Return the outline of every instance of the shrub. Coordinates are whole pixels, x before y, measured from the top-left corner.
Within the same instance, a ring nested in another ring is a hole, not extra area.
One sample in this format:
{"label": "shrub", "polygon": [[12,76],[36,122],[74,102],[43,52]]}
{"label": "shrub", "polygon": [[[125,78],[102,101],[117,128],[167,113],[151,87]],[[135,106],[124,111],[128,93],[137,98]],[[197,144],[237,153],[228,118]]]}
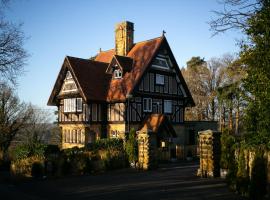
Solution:
{"label": "shrub", "polygon": [[248,168],[246,163],[245,154],[245,149],[241,146],[239,150],[238,161],[237,165],[236,182],[236,191],[240,194],[244,196],[246,196],[248,195],[249,183],[249,177],[247,169]]}
{"label": "shrub", "polygon": [[250,192],[249,194],[251,199],[256,200],[261,200],[265,196],[267,189],[267,181],[266,162],[262,152],[257,152],[253,164],[251,175]]}
{"label": "shrub", "polygon": [[28,146],[29,145],[22,144],[24,145],[19,145],[14,148],[11,154],[12,154],[12,160],[19,160],[27,158],[30,154],[30,150]]}
{"label": "shrub", "polygon": [[127,166],[128,161],[126,156],[124,152],[122,151],[116,151],[114,152],[108,152],[108,154],[105,161],[106,161],[106,169],[110,170],[124,168]]}
{"label": "shrub", "polygon": [[42,178],[44,174],[44,165],[40,162],[34,162],[32,165],[32,167],[31,174],[33,178]]}
{"label": "shrub", "polygon": [[235,148],[236,141],[234,136],[230,135],[228,130],[226,130],[222,133],[221,138],[221,153],[220,164],[221,168],[225,169],[229,169],[229,168],[233,167],[232,164],[235,165],[231,161],[235,156]]}
{"label": "shrub", "polygon": [[137,162],[138,160],[138,144],[136,136],[136,132],[134,128],[132,128],[128,136],[128,139],[125,146],[125,150],[128,157],[128,159],[130,163]]}
{"label": "shrub", "polygon": [[86,145],[85,149],[89,151],[96,151],[106,149],[123,150],[123,141],[122,139],[114,138],[108,139],[110,138],[103,138],[105,139],[100,139]]}
{"label": "shrub", "polygon": [[34,156],[32,156],[27,158],[21,159],[19,159],[15,161],[12,161],[11,166],[11,174],[15,176],[24,177],[30,177],[32,176],[32,172],[33,164],[36,163],[41,163],[43,167],[44,165],[44,157]]}

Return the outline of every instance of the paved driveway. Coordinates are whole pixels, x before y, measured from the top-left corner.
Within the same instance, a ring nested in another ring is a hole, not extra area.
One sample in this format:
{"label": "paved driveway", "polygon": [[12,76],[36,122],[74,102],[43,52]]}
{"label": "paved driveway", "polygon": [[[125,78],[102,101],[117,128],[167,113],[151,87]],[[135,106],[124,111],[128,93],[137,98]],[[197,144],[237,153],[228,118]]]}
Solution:
{"label": "paved driveway", "polygon": [[28,199],[26,200],[35,199],[91,199],[98,199],[100,200],[105,199],[130,200],[134,199],[138,200],[149,199],[147,200],[162,199],[172,199],[191,200],[195,199],[202,200],[222,200],[226,199],[230,200],[241,199],[227,189],[226,185],[222,179],[203,179],[195,176],[198,165],[190,163],[192,164],[176,164],[162,167],[157,170],[145,172],[131,170],[129,169],[109,172],[104,174],[76,177],[72,177],[50,180],[33,181],[16,185],[6,185],[0,184],[0,189],[1,199]]}

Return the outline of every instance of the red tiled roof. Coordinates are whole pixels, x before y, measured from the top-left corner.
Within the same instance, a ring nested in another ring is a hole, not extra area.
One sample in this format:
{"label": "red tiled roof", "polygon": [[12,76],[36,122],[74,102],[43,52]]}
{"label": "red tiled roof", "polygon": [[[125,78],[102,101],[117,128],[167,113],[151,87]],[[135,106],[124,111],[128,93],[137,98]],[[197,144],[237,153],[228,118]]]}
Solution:
{"label": "red tiled roof", "polygon": [[115,50],[114,49],[110,49],[112,50],[102,51],[96,56],[95,61],[110,63],[110,62],[112,58],[115,54]]}
{"label": "red tiled roof", "polygon": [[163,39],[163,37],[159,37],[154,39],[138,43],[136,43],[132,49],[130,51],[127,56],[133,59],[133,67],[131,71],[126,73],[125,73],[123,78],[119,80],[112,80],[109,86],[108,90],[107,101],[111,101],[124,100],[126,99],[126,95],[130,93],[133,89],[140,78],[156,52],[161,43]]}
{"label": "red tiled roof", "polygon": [[148,116],[147,116],[143,122],[142,125],[141,131],[150,131],[154,133],[158,133],[162,127],[166,127],[168,131],[171,136],[176,137],[176,135],[175,131],[170,122],[166,116],[167,115],[161,114],[152,114]]}
{"label": "red tiled roof", "polygon": [[[76,82],[80,87],[82,93],[86,101],[92,100],[103,101],[122,101],[126,100],[126,96],[131,93],[136,85],[140,80],[153,58],[157,53],[159,48],[166,40],[165,36],[160,37],[145,41],[134,44],[133,48],[129,52],[127,56],[123,56],[115,55],[115,50],[113,49],[101,52],[96,56],[94,60],[77,58],[68,56],[67,59],[72,70],[75,76]],[[110,74],[105,73],[108,66],[114,56],[125,71],[122,79],[112,79]],[[59,87],[61,87],[61,81],[63,81],[63,70],[61,69],[52,93],[48,102],[48,105],[55,105],[55,99],[59,92]],[[184,85],[188,93],[189,92],[184,82]],[[191,96],[189,93],[191,101],[193,101]],[[62,67],[64,67],[64,63]]]}

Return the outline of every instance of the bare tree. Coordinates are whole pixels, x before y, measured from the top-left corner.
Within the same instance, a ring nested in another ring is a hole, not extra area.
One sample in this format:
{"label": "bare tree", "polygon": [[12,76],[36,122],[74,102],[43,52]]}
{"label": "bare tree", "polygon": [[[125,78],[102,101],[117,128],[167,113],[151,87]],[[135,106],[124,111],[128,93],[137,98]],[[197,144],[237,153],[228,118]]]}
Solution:
{"label": "bare tree", "polygon": [[5,84],[0,84],[0,150],[6,155],[8,149],[12,141],[19,131],[26,126],[26,123],[33,114],[32,110],[31,110],[27,104],[23,103],[21,103],[17,96],[16,96],[11,88]]}
{"label": "bare tree", "polygon": [[29,105],[29,111],[30,109],[32,114],[29,118],[26,123],[25,127],[19,133],[17,138],[18,140],[31,145],[31,144],[36,143],[50,143],[51,134],[53,131],[55,135],[56,134],[55,130],[54,130],[56,126],[52,122],[53,113],[51,111],[43,109],[33,105]]}
{"label": "bare tree", "polygon": [[249,27],[248,20],[251,16],[252,17],[261,6],[261,4],[262,0],[220,0],[219,3],[224,5],[223,6],[223,10],[217,11],[213,11],[216,16],[216,18],[211,20],[209,23],[212,31],[213,31],[214,35],[220,33],[233,29],[238,29],[242,31],[246,31]]}
{"label": "bare tree", "polygon": [[7,7],[8,0],[2,0],[0,3],[0,81],[2,82],[7,81],[13,84],[17,83],[16,82],[16,78],[21,75],[25,71],[23,70],[25,63],[26,65],[26,60],[28,56],[27,52],[24,48],[24,43],[26,39],[24,34],[21,29],[21,24],[17,25],[12,23],[5,20],[3,10]]}

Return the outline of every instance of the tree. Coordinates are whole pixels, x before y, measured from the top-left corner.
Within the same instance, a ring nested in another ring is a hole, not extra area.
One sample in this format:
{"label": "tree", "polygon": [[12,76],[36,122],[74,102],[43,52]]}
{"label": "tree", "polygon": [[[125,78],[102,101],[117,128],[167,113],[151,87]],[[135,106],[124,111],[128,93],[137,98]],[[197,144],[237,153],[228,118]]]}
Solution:
{"label": "tree", "polygon": [[55,125],[51,123],[52,119],[52,113],[47,110],[42,109],[36,106],[29,104],[31,105],[28,105],[29,112],[32,113],[27,120],[25,126],[20,131],[16,138],[16,139],[30,145],[37,143],[48,143],[50,139],[50,134],[53,130]]}
{"label": "tree", "polygon": [[187,110],[186,114],[187,120],[205,120],[206,118],[207,113],[206,104],[206,100],[205,102],[206,95],[204,86],[208,71],[206,66],[206,62],[203,58],[197,57],[192,57],[187,63],[187,67],[181,70],[184,77],[186,81],[191,93],[196,105],[197,106],[189,109],[191,110]]}
{"label": "tree", "polygon": [[134,128],[132,128],[129,133],[128,138],[127,142],[126,140],[125,148],[128,158],[128,159],[130,163],[134,163],[135,164],[138,160],[138,142],[136,136],[136,132]]}
{"label": "tree", "polygon": [[5,20],[4,16],[4,12],[3,10],[8,2],[8,0],[2,0],[0,3],[0,9],[1,7],[0,14],[0,82],[8,81],[13,84],[17,83],[15,79],[23,73],[23,68],[26,62],[28,56],[27,52],[24,48],[25,36],[21,29],[21,24],[17,25],[12,23]]}
{"label": "tree", "polygon": [[247,132],[251,134],[255,134],[263,138],[266,136],[270,139],[270,133],[269,135],[270,127],[270,47],[269,43],[270,39],[270,0],[265,0],[263,1],[259,1],[261,4],[261,9],[256,12],[248,21],[249,27],[246,31],[248,37],[249,43],[246,43],[242,48],[241,56],[243,61],[247,67],[247,75],[244,86],[249,93],[248,97],[247,95],[248,106],[246,114],[246,120]]}
{"label": "tree", "polygon": [[248,21],[250,17],[251,17],[260,9],[262,0],[257,0],[253,1],[249,0],[221,0],[220,3],[223,4],[223,10],[215,11],[213,11],[217,18],[210,21],[209,23],[214,35],[218,34],[219,33],[223,33],[229,30],[236,29],[240,30],[244,32],[249,28],[249,24]]}
{"label": "tree", "polygon": [[33,113],[32,111],[27,104],[23,103],[21,103],[17,96],[16,96],[11,88],[5,84],[0,84],[0,149],[4,154],[6,156],[7,151],[11,143],[11,142],[20,130],[26,126],[27,122]]}
{"label": "tree", "polygon": [[199,57],[195,57],[191,58],[191,60],[187,62],[187,68],[182,70],[183,76],[184,76],[190,90],[195,102],[196,106],[188,111],[186,115],[189,115],[189,119],[196,120],[218,120],[218,106],[217,89],[223,85],[227,81],[225,72],[229,65],[229,61],[232,62],[234,58],[230,54],[226,54],[219,58],[212,58],[207,62]]}

